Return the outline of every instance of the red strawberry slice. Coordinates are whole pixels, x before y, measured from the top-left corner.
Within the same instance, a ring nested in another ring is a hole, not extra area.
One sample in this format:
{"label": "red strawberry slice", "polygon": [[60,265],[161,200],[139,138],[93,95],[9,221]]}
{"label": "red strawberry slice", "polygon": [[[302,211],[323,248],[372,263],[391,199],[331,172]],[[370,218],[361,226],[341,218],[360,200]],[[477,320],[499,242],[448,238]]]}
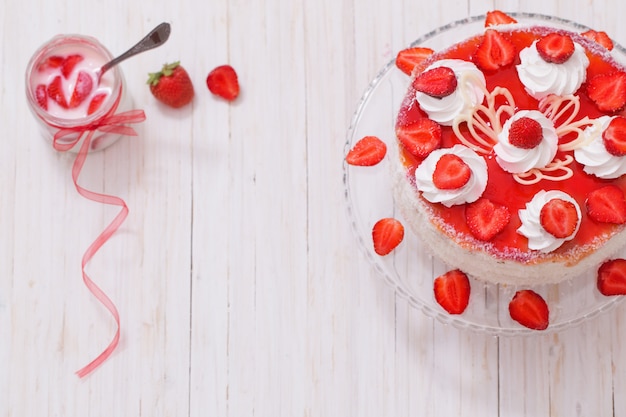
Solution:
{"label": "red strawberry slice", "polygon": [[511,216],[509,210],[506,206],[496,204],[486,198],[481,198],[476,201],[466,206],[465,210],[466,222],[473,236],[482,241],[489,241],[504,229],[509,222]]}
{"label": "red strawberry slice", "polygon": [[537,51],[545,62],[560,64],[565,62],[574,54],[575,49],[574,43],[570,36],[557,33],[550,33],[539,40],[536,44]]}
{"label": "red strawberry slice", "polygon": [[599,110],[606,112],[613,113],[621,111],[626,105],[626,73],[620,71],[603,74],[599,74],[590,79],[587,86],[587,94],[591,100],[595,103]]}
{"label": "red strawberry slice", "polygon": [[526,289],[516,292],[509,304],[509,311],[511,318],[527,328],[538,330],[545,330],[549,324],[549,309],[547,304],[543,298],[534,291]]}
{"label": "red strawberry slice", "polygon": [[240,88],[237,74],[233,67],[229,65],[221,65],[212,70],[208,75],[206,81],[207,86],[211,93],[221,97],[228,101],[233,101],[239,96]]}
{"label": "red strawberry slice", "polygon": [[85,58],[79,54],[73,54],[66,57],[63,62],[61,69],[62,74],[65,79],[69,79],[70,76],[74,70],[75,66]]}
{"label": "red strawberry slice", "polygon": [[485,22],[485,27],[503,24],[507,24],[518,23],[515,19],[503,12],[498,10],[495,10],[487,12]]}
{"label": "red strawberry slice", "polygon": [[46,86],[44,84],[40,84],[36,86],[35,92],[35,96],[36,100],[40,107],[47,111],[48,108],[47,102],[48,98],[48,95]]}
{"label": "red strawberry slice", "polygon": [[89,104],[88,110],[87,113],[89,115],[93,114],[94,112],[98,110],[107,97],[109,95],[106,93],[99,93],[95,95],[94,95]]}
{"label": "red strawberry slice", "polygon": [[572,202],[557,198],[554,198],[546,203],[542,208],[540,212],[540,222],[543,228],[549,233],[555,237],[561,239],[571,236],[575,231],[578,224],[578,214],[575,206]]}
{"label": "red strawberry slice", "polygon": [[404,236],[404,228],[401,222],[393,218],[384,218],[375,223],[372,232],[372,236],[374,249],[377,254],[383,256],[388,254],[400,244]]}
{"label": "red strawberry slice", "polygon": [[532,118],[526,117],[522,117],[514,121],[513,121],[509,129],[509,142],[516,147],[524,149],[532,149],[539,145],[543,138],[543,133],[541,124]]}
{"label": "red strawberry slice", "polygon": [[493,29],[486,29],[483,40],[479,45],[473,56],[473,60],[478,67],[485,71],[494,71],[502,67],[506,67],[512,63],[516,56],[516,50],[514,45],[501,33]]}
{"label": "red strawberry slice", "polygon": [[598,222],[620,224],[626,223],[626,198],[623,191],[615,185],[607,185],[589,193],[585,203],[588,216],[593,220]]}
{"label": "red strawberry slice", "polygon": [[58,104],[63,108],[68,108],[68,106],[63,89],[63,82],[60,75],[54,78],[50,84],[48,84],[47,91],[48,97],[54,101]]}
{"label": "red strawberry slice", "polygon": [[85,71],[79,71],[72,96],[70,100],[69,107],[72,108],[78,107],[84,100],[88,98],[92,91],[93,87],[93,80],[90,74]]}
{"label": "red strawberry slice", "polygon": [[626,118],[622,116],[616,116],[611,121],[602,134],[603,142],[607,152],[615,156],[622,156],[626,155]]}
{"label": "red strawberry slice", "polygon": [[457,269],[449,271],[442,275],[434,279],[434,295],[437,302],[443,308],[450,314],[460,314],[464,312],[468,305],[470,296],[471,289],[469,280],[466,274]]}
{"label": "red strawberry slice", "polygon": [[611,39],[606,32],[602,31],[589,30],[581,33],[581,35],[585,37],[594,41],[600,45],[604,47],[609,51],[613,49],[614,45]]}
{"label": "red strawberry slice", "polygon": [[421,73],[421,74],[416,77],[413,83],[415,89],[430,96],[438,98],[446,97],[454,92],[457,86],[457,79],[455,73],[450,67],[440,66]]}
{"label": "red strawberry slice", "polygon": [[606,296],[621,295],[626,295],[626,259],[614,259],[605,262],[599,267],[597,275],[597,287],[601,294]]}
{"label": "red strawberry slice", "polygon": [[410,154],[419,158],[425,157],[433,151],[441,146],[442,129],[439,124],[427,118],[422,118],[406,125],[397,126],[396,133],[398,139],[403,146]]}
{"label": "red strawberry slice", "polygon": [[38,66],[38,71],[43,72],[49,69],[53,69],[58,68],[62,66],[65,59],[61,56],[54,55],[47,58],[41,62]]}
{"label": "red strawberry slice", "polygon": [[386,144],[377,137],[373,136],[366,136],[359,140],[348,153],[345,159],[348,164],[359,166],[372,166],[378,164],[384,157],[386,153]]}
{"label": "red strawberry slice", "polygon": [[418,65],[422,63],[429,57],[434,53],[434,50],[429,48],[423,47],[411,47],[399,51],[396,57],[395,63],[398,69],[399,69],[407,75],[411,75],[414,68]]}
{"label": "red strawberry slice", "polygon": [[438,188],[444,190],[452,190],[461,188],[468,182],[471,176],[471,169],[459,156],[452,154],[443,154],[437,162],[432,177],[433,183]]}

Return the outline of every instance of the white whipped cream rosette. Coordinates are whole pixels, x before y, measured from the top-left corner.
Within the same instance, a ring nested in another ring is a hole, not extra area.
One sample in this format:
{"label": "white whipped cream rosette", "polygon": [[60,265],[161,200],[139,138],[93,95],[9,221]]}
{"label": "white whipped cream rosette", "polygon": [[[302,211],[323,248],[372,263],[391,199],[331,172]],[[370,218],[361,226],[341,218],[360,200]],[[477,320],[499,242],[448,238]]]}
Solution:
{"label": "white whipped cream rosette", "polygon": [[[470,203],[477,200],[483,193],[487,185],[487,165],[484,158],[471,149],[463,145],[456,145],[450,148],[446,148],[438,149],[430,153],[428,157],[424,159],[415,171],[415,177],[417,189],[422,192],[422,196],[431,203],[440,203],[448,207],[461,204]],[[463,186],[457,189],[453,189],[443,190],[436,187],[433,183],[432,176],[438,161],[445,154],[453,154],[461,158],[469,167],[471,171],[471,175],[469,181]]]}
{"label": "white whipped cream rosette", "polygon": [[[574,238],[579,229],[582,217],[580,206],[570,195],[564,192],[556,190],[547,191],[542,190],[535,194],[531,201],[526,204],[526,208],[518,211],[519,217],[522,224],[517,230],[518,233],[528,238],[528,247],[533,250],[538,250],[545,253],[551,252],[559,247],[564,243]],[[545,230],[541,224],[540,217],[541,211],[544,205],[553,199],[559,199],[573,203],[576,208],[578,220],[575,230],[570,236],[563,238],[557,238]]]}
{"label": "white whipped cream rosette", "polygon": [[[543,168],[554,160],[558,147],[558,137],[553,122],[546,118],[541,112],[534,110],[520,110],[505,122],[503,129],[498,135],[498,142],[493,149],[496,155],[496,160],[502,169],[510,173],[517,174],[525,173],[535,168]],[[536,121],[541,125],[543,138],[537,146],[531,149],[520,148],[510,143],[509,138],[509,131],[513,122],[524,117],[528,117]]]}
{"label": "white whipped cream rosette", "polygon": [[422,92],[416,92],[415,97],[421,108],[433,121],[445,126],[451,126],[456,118],[460,115],[469,111],[483,102],[485,94],[486,84],[485,78],[483,74],[473,63],[458,59],[444,59],[432,63],[424,72],[442,66],[452,69],[457,79],[457,86],[454,92],[447,96],[440,98],[430,96]]}
{"label": "white whipped cream rosette", "polygon": [[539,54],[536,48],[536,40],[532,45],[520,51],[519,56],[521,62],[516,67],[519,78],[529,95],[539,100],[551,94],[562,96],[574,94],[586,79],[586,70],[589,65],[589,61],[582,46],[574,41],[574,53],[568,60],[563,63],[558,64],[545,61]]}
{"label": "white whipped cream rosette", "polygon": [[594,120],[592,124],[584,129],[582,133],[585,139],[583,140],[584,146],[575,150],[574,153],[575,160],[584,166],[583,170],[587,173],[603,179],[614,179],[626,174],[626,157],[613,155],[607,151],[603,141],[602,134],[614,117],[610,116],[603,116]]}

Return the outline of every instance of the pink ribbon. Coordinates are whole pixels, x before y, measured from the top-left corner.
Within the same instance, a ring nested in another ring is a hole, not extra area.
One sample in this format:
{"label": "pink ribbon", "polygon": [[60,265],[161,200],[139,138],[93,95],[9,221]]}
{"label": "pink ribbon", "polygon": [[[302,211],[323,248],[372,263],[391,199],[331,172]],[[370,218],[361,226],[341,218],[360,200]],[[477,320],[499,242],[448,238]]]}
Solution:
{"label": "pink ribbon", "polygon": [[[99,120],[91,125],[62,129],[57,132],[53,139],[53,147],[60,151],[66,151],[72,148],[78,143],[85,133],[87,133],[76,157],[72,169],[72,179],[76,189],[81,196],[92,201],[121,207],[120,211],[113,220],[87,249],[82,258],[81,265],[82,275],[84,283],[88,289],[105,308],[110,312],[114,319],[117,327],[114,337],[105,350],[88,364],[76,372],[81,379],[99,367],[113,352],[119,343],[121,326],[118,310],[111,300],[95,283],[86,273],[85,268],[88,263],[98,251],[111,237],[119,228],[126,218],[129,211],[127,205],[121,198],[89,191],[78,184],[78,179],[87,157],[92,140],[96,131],[131,136],[137,136],[136,131],[132,128],[124,125],[128,123],[137,123],[145,120],[145,113],[141,110],[133,110],[109,116]],[[60,144],[58,140],[73,134],[77,135],[75,139],[66,143]]]}

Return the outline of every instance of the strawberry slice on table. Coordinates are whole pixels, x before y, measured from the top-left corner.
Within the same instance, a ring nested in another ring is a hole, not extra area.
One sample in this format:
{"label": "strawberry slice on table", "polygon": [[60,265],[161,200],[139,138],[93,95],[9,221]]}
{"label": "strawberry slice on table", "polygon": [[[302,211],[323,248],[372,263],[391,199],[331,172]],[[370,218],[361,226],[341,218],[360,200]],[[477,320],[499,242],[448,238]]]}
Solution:
{"label": "strawberry slice on table", "polygon": [[87,114],[90,115],[97,111],[101,106],[103,102],[104,102],[108,95],[107,93],[99,93],[94,95],[89,104]]}
{"label": "strawberry slice on table", "polygon": [[92,91],[93,87],[93,80],[90,74],[85,71],[80,71],[78,74],[72,95],[70,100],[69,107],[72,108],[78,107],[81,103],[89,97]]}
{"label": "strawberry slice on table", "polygon": [[62,76],[58,75],[48,84],[47,89],[47,93],[49,98],[51,99],[63,108],[68,108],[68,104],[63,90],[63,85]]}
{"label": "strawberry slice on table", "polygon": [[611,113],[616,113],[622,110],[626,105],[626,73],[621,71],[617,71],[609,73],[596,75],[589,80],[587,86],[587,94],[591,100],[595,103],[599,110]]}
{"label": "strawberry slice on table", "polygon": [[386,144],[377,137],[375,136],[365,136],[356,143],[348,153],[345,159],[348,164],[358,166],[372,166],[378,164],[384,157],[386,153]]}
{"label": "strawberry slice on table", "polygon": [[512,42],[506,38],[503,34],[493,29],[486,29],[483,39],[477,48],[473,56],[473,60],[478,67],[485,71],[494,71],[502,67],[512,64],[516,56],[516,49]]}
{"label": "strawberry slice on table", "polygon": [[434,295],[437,302],[440,306],[450,314],[460,314],[464,312],[468,305],[470,296],[471,288],[469,280],[466,274],[457,269],[449,271],[442,275],[434,279]]}
{"label": "strawberry slice on table", "polygon": [[432,175],[433,184],[438,188],[444,190],[452,190],[462,188],[469,180],[472,173],[470,167],[458,156],[454,154],[443,154],[437,162]]}
{"label": "strawberry slice on table", "polygon": [[485,22],[485,27],[503,24],[508,24],[517,23],[517,20],[505,13],[499,10],[495,10],[487,12]]}
{"label": "strawberry slice on table", "polygon": [[36,100],[40,107],[47,111],[48,107],[48,95],[46,86],[44,84],[40,84],[36,86],[35,92],[35,96]]}
{"label": "strawberry slice on table", "polygon": [[377,254],[383,256],[388,254],[398,246],[402,242],[404,235],[404,228],[402,224],[399,220],[392,218],[384,218],[376,222],[372,230],[372,237],[374,249]]}
{"label": "strawberry slice on table", "polygon": [[575,46],[573,41],[570,36],[558,33],[550,33],[539,40],[536,44],[536,48],[538,53],[544,61],[551,63],[561,64],[567,61],[573,54],[575,50]]}
{"label": "strawberry slice on table", "polygon": [[549,309],[547,304],[541,296],[532,290],[527,289],[516,292],[509,304],[509,313],[511,318],[527,328],[538,330],[545,330],[549,324]]}
{"label": "strawberry slice on table", "polygon": [[414,68],[418,65],[422,63],[434,53],[434,50],[429,48],[423,47],[412,47],[401,50],[398,53],[395,61],[396,67],[406,74],[411,75]]}
{"label": "strawberry slice on table", "polygon": [[612,119],[607,127],[602,134],[603,143],[607,151],[614,156],[622,156],[626,155],[626,118],[622,116],[617,116]]}
{"label": "strawberry slice on table", "polygon": [[572,202],[557,198],[554,198],[546,203],[542,208],[540,212],[540,222],[543,228],[549,233],[555,237],[561,239],[571,236],[576,230],[579,221],[576,207]]}
{"label": "strawberry slice on table", "polygon": [[589,193],[585,203],[588,216],[593,220],[598,222],[620,224],[626,223],[626,198],[624,193],[620,188],[615,185],[606,185]]}
{"label": "strawberry slice on table", "polygon": [[64,78],[68,79],[74,70],[75,66],[80,62],[84,60],[83,56],[79,54],[73,54],[64,58],[61,68],[61,72]]}
{"label": "strawberry slice on table", "polygon": [[613,42],[606,32],[602,31],[597,31],[591,29],[581,33],[581,35],[585,37],[594,41],[608,50],[612,50],[614,46]]}
{"label": "strawberry slice on table", "polygon": [[509,130],[509,142],[516,147],[524,149],[532,149],[539,145],[543,138],[543,130],[541,124],[532,118],[526,117],[521,117],[511,123]]}
{"label": "strawberry slice on table", "polygon": [[231,65],[223,65],[215,68],[208,75],[206,81],[207,86],[210,92],[229,101],[233,101],[238,97],[240,90],[237,73]]}
{"label": "strawberry slice on table", "polygon": [[396,136],[405,149],[411,154],[419,158],[425,157],[433,151],[441,146],[442,130],[439,124],[427,118],[422,118],[405,125],[396,126]]}
{"label": "strawberry slice on table", "polygon": [[509,222],[511,216],[508,208],[502,205],[496,204],[487,198],[483,197],[467,205],[465,209],[466,222],[473,236],[482,241],[489,241],[504,229]]}
{"label": "strawberry slice on table", "polygon": [[440,66],[421,73],[416,77],[413,83],[413,87],[418,91],[436,98],[442,98],[451,94],[456,90],[457,84],[457,79],[455,73],[450,67]]}
{"label": "strawberry slice on table", "polygon": [[598,269],[597,278],[597,287],[601,294],[606,296],[621,295],[626,295],[626,260],[618,258],[604,262]]}

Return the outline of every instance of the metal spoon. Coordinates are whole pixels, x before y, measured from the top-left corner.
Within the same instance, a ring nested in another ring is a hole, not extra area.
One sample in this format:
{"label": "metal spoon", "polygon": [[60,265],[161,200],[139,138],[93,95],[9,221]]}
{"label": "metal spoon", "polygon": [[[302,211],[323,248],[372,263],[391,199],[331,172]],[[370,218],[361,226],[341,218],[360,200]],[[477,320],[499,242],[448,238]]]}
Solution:
{"label": "metal spoon", "polygon": [[99,82],[103,74],[108,70],[119,63],[137,54],[157,47],[166,42],[169,37],[171,30],[170,23],[164,22],[157,26],[135,45],[125,52],[102,66],[95,71],[98,82]]}

